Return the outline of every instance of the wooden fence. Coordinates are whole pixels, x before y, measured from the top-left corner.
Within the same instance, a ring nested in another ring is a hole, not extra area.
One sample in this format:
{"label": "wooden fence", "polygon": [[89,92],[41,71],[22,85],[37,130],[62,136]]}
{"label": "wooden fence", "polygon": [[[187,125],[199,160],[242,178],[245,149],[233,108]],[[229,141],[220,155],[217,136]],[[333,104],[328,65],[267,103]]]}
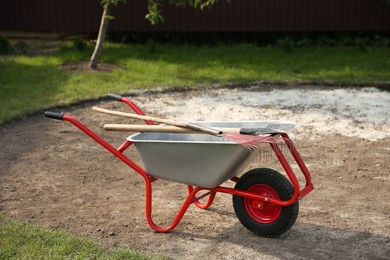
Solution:
{"label": "wooden fence", "polygon": [[[219,0],[215,6],[202,11],[189,8],[180,8],[169,5],[167,1],[163,1],[163,14],[166,22],[153,27],[144,19],[147,12],[146,0],[128,0],[126,4],[119,5],[114,11],[115,18],[110,25],[110,31],[152,32],[154,31],[167,32],[295,32],[342,31],[390,31],[390,3],[386,3],[382,0],[229,0]],[[0,0],[0,31],[50,32],[62,32],[71,33],[94,32],[98,30],[102,9],[99,4],[100,0]]]}

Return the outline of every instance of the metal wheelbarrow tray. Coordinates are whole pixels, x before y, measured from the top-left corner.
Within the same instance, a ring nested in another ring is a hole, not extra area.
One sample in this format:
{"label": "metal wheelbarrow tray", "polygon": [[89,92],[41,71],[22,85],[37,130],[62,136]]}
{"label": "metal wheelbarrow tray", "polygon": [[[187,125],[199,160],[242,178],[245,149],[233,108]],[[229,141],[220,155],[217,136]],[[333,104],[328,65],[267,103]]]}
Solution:
{"label": "metal wheelbarrow tray", "polygon": [[[285,171],[284,175],[274,170],[266,168],[258,168],[252,169],[239,177],[237,176],[251,161],[252,153],[248,148],[224,138],[201,134],[139,133],[129,136],[119,148],[115,148],[72,116],[48,111],[44,115],[49,118],[68,121],[74,125],[102,146],[143,177],[145,182],[146,218],[150,227],[158,232],[169,232],[177,226],[190,205],[194,204],[201,209],[206,209],[211,206],[217,193],[233,194],[233,207],[238,218],[245,227],[259,236],[274,237],[282,234],[290,229],[295,222],[298,215],[299,201],[314,189],[311,180],[310,174],[294,145],[286,132],[291,128],[291,122],[273,121],[197,122],[206,126],[223,127],[266,127],[271,124],[279,124],[280,128],[286,127],[286,131],[278,135],[285,144],[305,178],[305,184],[302,190],[294,172],[277,143],[268,143]],[[180,183],[187,185],[188,194],[176,216],[168,227],[157,226],[152,220],[152,183],[159,179],[163,179]],[[122,153],[133,144],[134,144],[146,169],[144,169]],[[109,98],[123,102],[130,106],[137,114],[145,115],[130,99],[114,94],[108,94]],[[234,188],[221,185],[226,181],[236,182]],[[144,122],[148,124],[153,124],[149,121]]]}
{"label": "metal wheelbarrow tray", "polygon": [[[219,185],[241,172],[251,161],[252,154],[250,150],[239,144],[231,141],[225,138],[204,134],[191,134],[159,133],[145,132],[130,136],[127,140],[133,142],[148,173],[155,178],[168,180],[180,183],[207,188],[211,188]],[[206,122],[193,122],[199,125],[213,127],[240,128],[266,128],[270,126],[277,127],[277,129],[289,129],[293,127],[294,123],[286,121],[256,121]]]}

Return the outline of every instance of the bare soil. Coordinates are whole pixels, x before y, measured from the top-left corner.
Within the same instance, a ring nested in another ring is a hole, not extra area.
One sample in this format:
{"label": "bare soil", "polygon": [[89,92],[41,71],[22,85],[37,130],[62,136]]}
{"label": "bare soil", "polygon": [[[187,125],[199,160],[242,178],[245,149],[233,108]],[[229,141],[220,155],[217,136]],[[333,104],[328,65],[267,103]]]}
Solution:
{"label": "bare soil", "polygon": [[[37,114],[0,126],[0,159],[1,163],[0,182],[0,208],[6,215],[41,226],[62,230],[91,239],[110,247],[122,247],[140,250],[153,255],[164,255],[176,259],[307,259],[390,259],[390,183],[389,170],[390,138],[374,141],[339,135],[320,135],[313,140],[305,139],[296,142],[296,146],[312,174],[315,190],[300,201],[300,211],[297,222],[290,231],[277,238],[271,239],[258,237],[243,227],[234,214],[230,196],[218,194],[214,203],[210,209],[204,211],[192,205],[175,231],[165,234],[157,233],[150,229],[145,218],[144,183],[141,177],[69,123],[45,119],[43,114]],[[118,118],[96,113],[89,109],[94,105],[118,110],[129,111],[124,105],[109,101],[96,101],[60,109],[73,115],[117,147],[122,143],[128,134],[115,132],[103,132],[102,123],[118,123]],[[166,181],[159,181],[154,184],[154,221],[163,226],[168,225],[178,210],[186,194],[186,186]],[[281,168],[275,159],[256,163],[260,167]],[[126,154],[140,164],[136,151],[132,148]],[[148,114],[147,106],[140,106]]]}
{"label": "bare soil", "polygon": [[89,62],[71,62],[64,64],[60,65],[60,68],[66,71],[76,71],[80,72],[87,71],[96,71],[96,72],[100,71],[107,72],[111,72],[115,69],[119,68],[123,68],[125,67],[114,64],[104,63],[99,63],[97,67],[97,69],[92,69],[88,67]]}

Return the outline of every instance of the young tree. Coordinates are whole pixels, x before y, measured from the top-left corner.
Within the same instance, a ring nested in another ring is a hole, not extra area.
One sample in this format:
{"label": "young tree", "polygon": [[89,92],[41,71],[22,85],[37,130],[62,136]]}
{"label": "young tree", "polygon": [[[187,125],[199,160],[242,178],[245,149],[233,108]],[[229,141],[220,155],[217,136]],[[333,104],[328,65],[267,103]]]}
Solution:
{"label": "young tree", "polygon": [[[101,0],[101,4],[103,8],[103,12],[100,25],[98,36],[95,47],[94,51],[90,59],[88,67],[91,69],[97,69],[97,67],[103,47],[103,43],[105,38],[110,20],[113,19],[112,15],[112,9],[120,3],[125,3],[127,0]],[[148,4],[148,12],[145,17],[148,20],[154,25],[160,22],[163,22],[164,19],[161,13],[161,5],[160,0],[147,0]],[[169,3],[174,5],[183,7],[188,5],[193,7],[202,9],[207,6],[210,6],[216,3],[217,0],[169,0]]]}
{"label": "young tree", "polygon": [[101,53],[103,49],[103,44],[107,31],[110,19],[114,18],[111,16],[112,8],[116,6],[121,2],[125,2],[127,0],[101,0],[101,4],[103,7],[103,12],[100,25],[98,36],[93,54],[92,53],[88,67],[91,69],[97,69],[97,67]]}

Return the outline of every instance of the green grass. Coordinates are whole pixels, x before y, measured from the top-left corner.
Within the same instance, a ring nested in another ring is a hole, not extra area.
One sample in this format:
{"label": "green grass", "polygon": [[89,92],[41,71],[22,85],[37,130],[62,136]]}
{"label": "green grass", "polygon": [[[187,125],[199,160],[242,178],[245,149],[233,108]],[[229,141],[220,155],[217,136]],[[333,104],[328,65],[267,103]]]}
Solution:
{"label": "green grass", "polygon": [[117,69],[112,72],[86,72],[64,71],[58,66],[73,61],[87,61],[92,50],[92,46],[88,46],[84,52],[78,51],[68,44],[58,53],[48,56],[29,57],[25,56],[0,57],[0,123],[28,112],[36,111],[51,106],[67,104],[77,101],[101,97],[108,92],[119,93],[126,93],[132,90],[171,86],[186,86],[191,87],[214,84],[244,84],[262,81],[282,83],[316,82],[338,84],[370,84],[390,82],[390,50],[385,48],[370,47],[368,51],[363,52],[354,47],[325,47],[297,48],[288,53],[279,48],[273,47],[260,48],[247,44],[229,46],[225,45],[211,46],[175,45],[156,45],[156,51],[152,52],[149,46],[142,45],[128,45],[107,43],[101,61],[107,63],[113,63],[126,67]]}
{"label": "green grass", "polygon": [[6,217],[0,212],[0,259],[154,259],[143,254],[119,248],[115,249],[110,249],[104,248],[91,241],[77,237],[73,235],[58,231],[52,231],[44,228],[40,228],[33,225],[12,220]]}

